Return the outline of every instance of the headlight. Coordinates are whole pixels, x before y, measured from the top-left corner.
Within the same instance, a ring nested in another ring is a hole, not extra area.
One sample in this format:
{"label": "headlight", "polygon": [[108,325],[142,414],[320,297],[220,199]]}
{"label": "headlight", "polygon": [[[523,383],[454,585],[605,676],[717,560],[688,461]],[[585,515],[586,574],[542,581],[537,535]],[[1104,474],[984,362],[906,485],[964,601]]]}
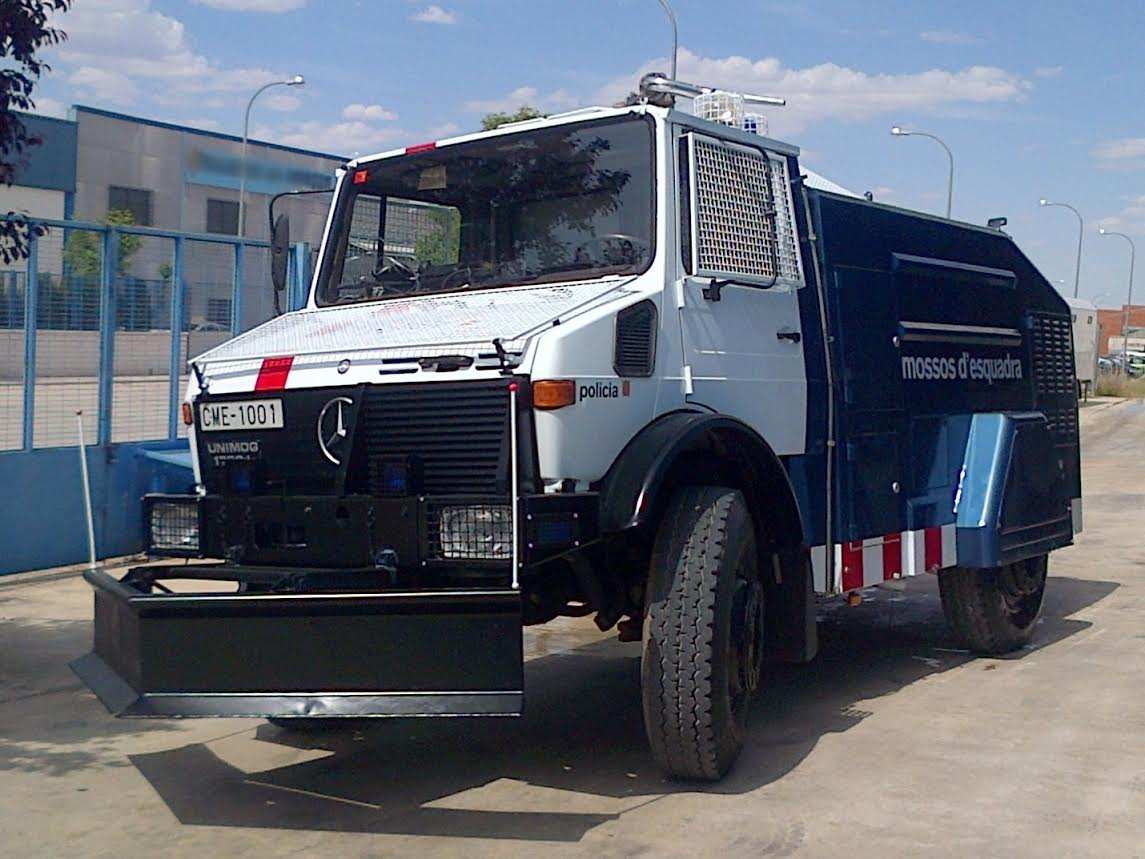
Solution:
{"label": "headlight", "polygon": [[512,556],[512,521],[510,505],[466,505],[441,507],[439,515],[439,542],[441,557],[450,560],[509,560]]}
{"label": "headlight", "polygon": [[148,538],[146,549],[152,555],[197,556],[200,550],[200,532],[199,499],[195,497],[148,496],[145,500],[147,511]]}

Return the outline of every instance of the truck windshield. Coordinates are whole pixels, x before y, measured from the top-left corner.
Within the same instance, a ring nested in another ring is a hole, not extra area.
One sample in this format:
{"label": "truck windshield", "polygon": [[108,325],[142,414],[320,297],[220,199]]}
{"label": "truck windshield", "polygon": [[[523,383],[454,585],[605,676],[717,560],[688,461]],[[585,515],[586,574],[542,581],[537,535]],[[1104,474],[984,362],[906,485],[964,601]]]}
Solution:
{"label": "truck windshield", "polygon": [[646,271],[653,257],[653,144],[651,120],[639,117],[626,117],[529,131],[443,147],[367,164],[347,176],[331,235],[333,241],[319,283],[318,304],[328,305],[501,286],[585,279]]}

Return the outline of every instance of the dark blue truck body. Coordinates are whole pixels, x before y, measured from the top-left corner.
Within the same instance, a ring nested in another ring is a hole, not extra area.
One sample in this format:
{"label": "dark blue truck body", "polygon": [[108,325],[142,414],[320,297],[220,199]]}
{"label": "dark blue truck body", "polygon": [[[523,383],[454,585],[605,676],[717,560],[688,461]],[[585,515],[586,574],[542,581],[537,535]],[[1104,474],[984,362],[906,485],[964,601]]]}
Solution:
{"label": "dark blue truck body", "polygon": [[[832,542],[842,544],[954,524],[959,566],[993,567],[1038,555],[1070,543],[1080,522],[1078,414],[1069,310],[1065,302],[1005,233],[809,189],[799,215],[806,251],[825,287],[826,325],[821,322],[818,296],[808,288],[801,297],[810,404],[807,454],[788,463],[812,545],[825,543],[826,513],[822,499],[828,451],[828,353],[832,362],[835,410]],[[823,328],[830,337],[830,349],[823,349]]]}

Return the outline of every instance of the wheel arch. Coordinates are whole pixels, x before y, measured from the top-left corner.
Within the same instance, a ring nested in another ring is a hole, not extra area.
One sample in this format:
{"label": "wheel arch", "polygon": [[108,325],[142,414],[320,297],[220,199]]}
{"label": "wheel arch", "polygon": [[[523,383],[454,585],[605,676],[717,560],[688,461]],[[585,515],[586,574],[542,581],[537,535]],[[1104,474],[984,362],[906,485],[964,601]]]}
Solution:
{"label": "wheel arch", "polygon": [[674,411],[661,416],[638,432],[619,454],[600,483],[601,507],[600,529],[606,533],[642,528],[656,521],[673,487],[686,479],[684,472],[689,462],[707,460],[727,466],[735,476],[733,485],[745,493],[762,546],[771,551],[793,550],[804,545],[804,529],[796,497],[785,468],[768,442],[747,424],[727,415],[690,411]]}

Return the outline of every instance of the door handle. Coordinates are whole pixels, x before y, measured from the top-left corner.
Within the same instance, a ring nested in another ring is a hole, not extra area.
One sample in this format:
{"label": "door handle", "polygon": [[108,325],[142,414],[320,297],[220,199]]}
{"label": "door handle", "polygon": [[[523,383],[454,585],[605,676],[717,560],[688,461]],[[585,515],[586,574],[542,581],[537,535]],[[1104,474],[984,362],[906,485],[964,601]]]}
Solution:
{"label": "door handle", "polygon": [[801,333],[793,330],[781,330],[776,333],[777,340],[789,340],[794,343],[798,343],[801,342]]}

